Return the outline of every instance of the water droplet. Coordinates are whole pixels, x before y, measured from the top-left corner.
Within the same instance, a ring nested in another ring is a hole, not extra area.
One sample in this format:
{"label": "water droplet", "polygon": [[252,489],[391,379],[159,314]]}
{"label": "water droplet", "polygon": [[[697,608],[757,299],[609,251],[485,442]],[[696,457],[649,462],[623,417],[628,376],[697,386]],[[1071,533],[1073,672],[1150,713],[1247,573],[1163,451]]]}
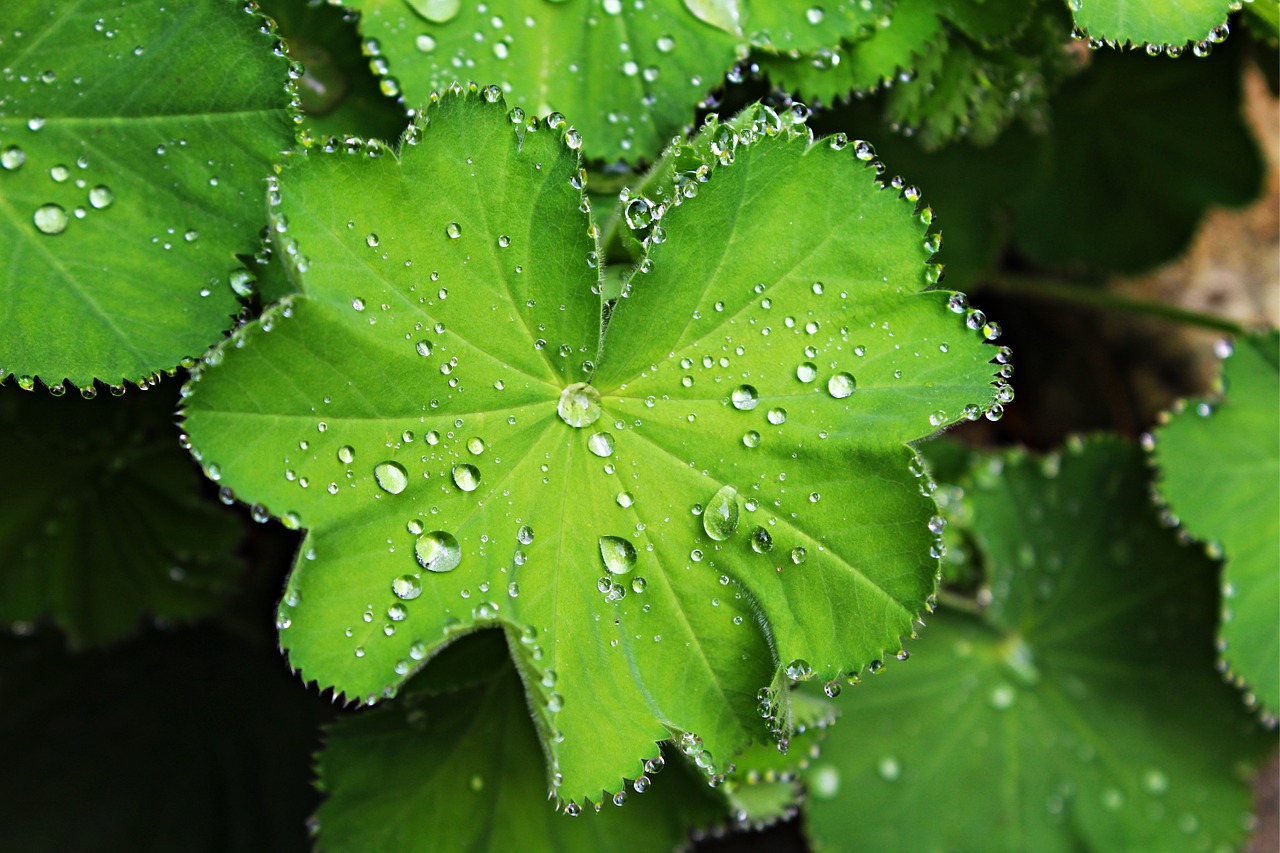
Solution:
{"label": "water droplet", "polygon": [[599,419],[603,411],[599,392],[587,383],[575,383],[568,386],[562,391],[557,406],[557,412],[562,420],[570,426],[577,428],[589,426]]}
{"label": "water droplet", "polygon": [[708,536],[717,541],[725,541],[736,531],[739,517],[738,494],[733,486],[725,485],[718,490],[708,503],[702,515],[704,529]]}
{"label": "water droplet", "polygon": [[835,373],[829,380],[827,385],[828,391],[832,397],[839,399],[848,397],[856,390],[856,382],[853,376],[846,372]]}
{"label": "water droplet", "polygon": [[734,389],[731,393],[731,402],[734,408],[743,411],[748,411],[756,408],[759,402],[759,396],[756,388],[748,384],[743,384]]}
{"label": "water droplet", "polygon": [[754,430],[750,430],[743,434],[743,442],[746,447],[753,448],[759,446],[761,438],[760,433]]}
{"label": "water droplet", "polygon": [[104,185],[99,185],[92,188],[88,194],[89,204],[96,209],[103,209],[111,205],[114,200],[114,193],[110,188]]}
{"label": "water droplet", "polygon": [[895,781],[900,777],[901,771],[901,767],[898,759],[892,756],[884,756],[877,762],[877,772],[884,781]]}
{"label": "water droplet", "polygon": [[792,681],[801,681],[806,680],[812,677],[814,672],[810,664],[805,659],[794,659],[788,663],[784,671],[785,675]]}
{"label": "water droplet", "polygon": [[801,547],[795,547],[790,553],[790,558],[793,564],[800,565],[806,561],[807,557],[807,552],[805,548]]}
{"label": "water droplet", "polygon": [[803,362],[796,368],[796,376],[801,382],[810,383],[814,381],[817,377],[818,372],[815,364],[811,362]]}
{"label": "water droplet", "polygon": [[588,440],[588,449],[595,455],[603,458],[612,455],[615,447],[615,441],[612,435],[606,432],[599,432],[592,435]]}
{"label": "water droplet", "polygon": [[633,230],[642,229],[649,226],[653,220],[653,205],[649,200],[641,196],[637,196],[629,201],[624,209],[624,216],[629,227]]}
{"label": "water droplet", "polygon": [[786,422],[787,418],[787,413],[784,408],[778,407],[769,410],[767,414],[768,422],[774,425],[780,425]]}
{"label": "water droplet", "polygon": [[626,509],[634,504],[634,497],[630,492],[625,491],[619,492],[616,498],[618,505]]}
{"label": "water droplet", "polygon": [[390,494],[397,495],[404,491],[408,483],[408,476],[405,468],[398,463],[391,461],[384,461],[375,465],[374,472],[375,479],[379,487]]}
{"label": "water droplet", "polygon": [[757,553],[767,553],[773,548],[773,540],[771,535],[762,527],[756,527],[752,532],[750,538],[750,543],[753,550]]}
{"label": "water droplet", "polygon": [[418,341],[415,345],[416,352],[421,356],[425,357],[431,354],[433,347],[432,343],[428,340],[424,339]]}
{"label": "water droplet", "polygon": [[480,472],[475,466],[468,464],[459,464],[452,467],[452,478],[456,486],[463,491],[470,492],[478,488],[480,480]]}
{"label": "water droplet", "polygon": [[391,586],[394,595],[403,600],[412,600],[420,596],[422,589],[421,581],[416,575],[406,574],[398,577],[393,580]]}
{"label": "water droplet", "polygon": [[33,215],[33,221],[38,230],[46,234],[53,235],[60,234],[66,229],[69,219],[65,209],[61,205],[51,203],[40,206]]}
{"label": "water droplet", "polygon": [[342,463],[349,464],[354,461],[354,449],[348,445],[344,445],[337,450],[337,457]]}
{"label": "water droplet", "polygon": [[467,440],[467,450],[471,455],[482,455],[486,447],[485,443],[481,437],[474,436]]}
{"label": "water droplet", "polygon": [[989,692],[988,701],[992,708],[999,710],[1005,710],[1011,707],[1015,704],[1017,698],[1015,689],[1011,686],[1004,683],[999,683]]}
{"label": "water droplet", "polygon": [[438,530],[421,535],[415,543],[415,556],[419,565],[432,572],[448,572],[457,567],[461,560],[461,550],[458,542],[454,536],[447,532]]}
{"label": "water droplet", "polygon": [[449,222],[445,229],[447,236],[452,239],[456,239],[460,237],[462,230],[460,224],[456,222]]}
{"label": "water droplet", "polygon": [[636,568],[637,556],[634,546],[628,541],[619,536],[599,536],[598,543],[602,559],[607,570],[614,574],[625,574]]}
{"label": "water droplet", "polygon": [[405,0],[415,11],[426,20],[441,24],[449,22],[457,15],[461,5],[461,0]]}
{"label": "water droplet", "polygon": [[13,171],[18,169],[25,163],[26,157],[25,151],[17,145],[10,145],[0,152],[0,166],[7,170]]}

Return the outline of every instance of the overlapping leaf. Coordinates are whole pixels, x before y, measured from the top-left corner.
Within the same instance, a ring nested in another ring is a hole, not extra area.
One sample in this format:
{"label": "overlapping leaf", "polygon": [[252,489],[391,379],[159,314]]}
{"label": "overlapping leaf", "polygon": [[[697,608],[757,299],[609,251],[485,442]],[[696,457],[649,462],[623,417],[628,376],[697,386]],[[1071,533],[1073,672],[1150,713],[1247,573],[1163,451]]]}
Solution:
{"label": "overlapping leaf", "polygon": [[254,10],[227,0],[185,9],[89,2],[68,9],[30,0],[6,3],[5,32],[0,40],[0,242],[5,248],[0,286],[0,378],[14,373],[29,385],[37,375],[48,384],[136,381],[199,354],[229,326],[238,304],[227,277],[238,266],[234,253],[251,250],[262,223],[261,185],[281,150],[292,142],[286,60],[272,51],[274,38]]}
{"label": "overlapping leaf", "polygon": [[1232,0],[1067,0],[1077,27],[1085,36],[1121,46],[1149,44],[1159,46],[1173,46],[1172,56],[1189,42],[1212,44],[1226,37],[1227,17],[1232,8]]}
{"label": "overlapping leaf", "polygon": [[1233,675],[1249,686],[1251,700],[1260,702],[1273,716],[1280,707],[1280,639],[1275,618],[1280,611],[1280,495],[1275,487],[1280,480],[1280,449],[1276,448],[1280,427],[1280,341],[1274,333],[1242,340],[1224,366],[1225,399],[1216,405],[1203,403],[1174,416],[1170,423],[1159,430],[1155,453],[1160,470],[1160,494],[1191,534],[1216,543],[1224,557],[1221,638]]}
{"label": "overlapping leaf", "polygon": [[[398,153],[311,155],[282,174],[278,227],[299,271],[302,291],[213,353],[184,410],[195,451],[220,482],[310,530],[281,607],[282,643],[305,677],[366,700],[393,694],[417,667],[458,633],[501,622],[520,636],[513,646],[550,759],[553,787],[562,801],[598,801],[638,775],[668,737],[714,774],[763,731],[756,692],[789,676],[835,678],[896,650],[934,584],[932,502],[919,486],[908,442],[993,405],[993,351],[927,282],[925,224],[841,142],[810,142],[803,125],[765,123],[723,141],[725,156],[695,197],[665,210],[664,235],[627,281],[602,343],[599,250],[583,201],[575,134],[559,125],[509,118],[495,89],[443,95],[428,107]],[[785,720],[785,691],[773,692]]]}
{"label": "overlapping leaf", "polygon": [[[590,810],[571,820],[547,806],[545,758],[529,718],[521,683],[506,660],[490,671],[475,672],[476,664],[488,659],[469,638],[434,662],[393,705],[344,719],[330,729],[318,767],[321,788],[329,795],[317,814],[318,851],[365,851],[372,849],[429,852],[442,850],[606,853],[610,851],[672,851],[687,842],[691,831],[721,825],[726,821],[725,802],[685,768],[681,759],[656,759],[641,783],[595,814]],[[435,677],[438,664],[473,673],[462,684],[450,684]],[[500,633],[477,637],[506,657]]]}
{"label": "overlapping leaf", "polygon": [[198,472],[175,441],[171,418],[176,396],[165,388],[116,400],[36,397],[11,388],[0,390],[0,433],[5,436],[6,452],[0,460],[0,492],[6,499],[6,510],[0,518],[0,621],[29,625],[47,617],[65,631],[73,647],[114,641],[136,629],[143,616],[182,622],[216,609],[241,563],[233,552],[244,531],[233,513],[207,501]]}
{"label": "overlapping leaf", "polygon": [[510,103],[538,116],[556,110],[568,115],[583,134],[588,158],[633,161],[652,158],[694,118],[696,107],[751,45],[765,45],[774,50],[810,51],[865,31],[892,5],[884,0],[823,5],[804,0],[747,3],[743,0],[559,0],[498,0],[478,5],[451,0],[346,0],[345,5],[361,12],[361,29],[393,83],[413,104],[454,82],[499,83]]}
{"label": "overlapping leaf", "polygon": [[969,491],[975,534],[987,559],[993,600],[982,618],[944,611],[935,614],[909,661],[889,677],[845,693],[842,722],[833,727],[809,775],[808,828],[821,849],[1024,851],[1232,849],[1239,844],[1249,823],[1250,775],[1274,749],[1275,739],[1260,732],[1213,671],[1214,567],[1198,548],[1180,545],[1145,500],[1148,485],[1140,451],[1115,439],[1097,439],[1045,459],[1017,454],[992,457]]}

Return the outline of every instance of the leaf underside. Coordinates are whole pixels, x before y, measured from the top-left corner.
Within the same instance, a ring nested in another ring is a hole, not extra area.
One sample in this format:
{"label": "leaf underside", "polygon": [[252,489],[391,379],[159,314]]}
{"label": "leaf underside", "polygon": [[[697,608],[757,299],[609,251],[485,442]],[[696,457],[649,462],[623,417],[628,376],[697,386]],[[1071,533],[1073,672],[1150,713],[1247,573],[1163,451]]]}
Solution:
{"label": "leaf underside", "polygon": [[979,851],[1166,850],[1233,849],[1244,837],[1251,800],[1247,776],[1274,750],[1274,738],[1259,731],[1213,671],[1214,567],[1197,548],[1179,545],[1173,532],[1160,526],[1146,498],[1148,483],[1140,450],[1114,439],[1094,439],[1054,457],[1037,458],[1019,453],[990,457],[967,489],[974,532],[987,562],[992,601],[982,618],[944,611],[935,614],[909,662],[843,693],[843,722],[834,726],[808,775],[807,829],[823,850],[888,849]]}
{"label": "leaf underside", "polygon": [[1225,399],[1219,404],[1189,407],[1158,431],[1155,455],[1160,471],[1160,494],[1190,534],[1218,544],[1224,556],[1221,638],[1232,676],[1248,686],[1251,698],[1274,717],[1280,706],[1280,641],[1274,621],[1280,609],[1280,499],[1274,485],[1280,481],[1280,455],[1275,437],[1280,433],[1280,339],[1275,333],[1240,340],[1224,368]]}
{"label": "leaf underside", "polygon": [[0,376],[39,377],[48,385],[135,382],[200,354],[229,326],[239,304],[226,279],[239,266],[234,253],[252,250],[262,222],[262,180],[292,141],[286,59],[272,52],[273,36],[258,29],[263,19],[240,3],[223,0],[183,10],[87,3],[68,9],[30,1],[6,4],[6,33],[0,37],[0,163],[0,245],[5,246],[6,275],[0,278]]}
{"label": "leaf underside", "polygon": [[[305,677],[367,701],[391,694],[442,645],[477,626],[506,625],[563,801],[598,801],[638,775],[661,741],[677,735],[709,773],[721,773],[736,751],[768,734],[757,713],[757,691],[790,672],[829,680],[899,649],[938,572],[928,522],[935,509],[905,444],[993,405],[991,349],[947,307],[948,293],[925,291],[924,223],[848,149],[809,140],[803,126],[742,137],[698,193],[663,217],[666,237],[626,281],[602,347],[598,251],[581,199],[578,157],[547,122],[512,123],[494,91],[444,94],[421,115],[398,155],[311,154],[282,174],[278,226],[297,266],[301,290],[213,353],[186,403],[186,426],[205,469],[245,499],[310,530],[281,605],[282,644]],[[589,378],[601,396],[600,420],[576,430],[556,413],[564,389]],[[720,539],[700,512],[731,505],[740,521]],[[730,405],[731,390],[753,385],[751,404]],[[857,380],[847,396],[832,396],[844,373]],[[431,542],[457,542],[439,565]],[[807,189],[820,180],[829,190],[820,198]]]}

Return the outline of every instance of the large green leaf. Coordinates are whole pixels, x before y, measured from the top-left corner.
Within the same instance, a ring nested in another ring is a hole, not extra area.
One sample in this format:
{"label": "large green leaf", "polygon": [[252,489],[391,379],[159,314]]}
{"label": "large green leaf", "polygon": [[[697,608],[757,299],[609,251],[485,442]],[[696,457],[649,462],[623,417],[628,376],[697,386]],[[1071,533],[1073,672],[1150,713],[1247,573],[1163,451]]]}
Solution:
{"label": "large green leaf", "polygon": [[1161,526],[1147,499],[1148,480],[1139,449],[1115,439],[1096,439],[1044,459],[1018,453],[992,457],[969,491],[975,533],[988,562],[992,601],[982,618],[943,610],[933,616],[909,663],[842,696],[843,714],[809,773],[808,828],[821,850],[1006,851],[1153,850],[1165,851],[1235,849],[1246,831],[1251,798],[1247,777],[1274,750],[1275,739],[1260,732],[1213,670],[1214,566],[1198,549],[1179,544],[1173,532]]}
{"label": "large green leaf", "polygon": [[[1211,44],[1226,37],[1227,17],[1233,6],[1232,0],[1066,0],[1078,29],[1085,36],[1121,46],[1132,44],[1172,45],[1178,51],[1188,42]],[[1237,10],[1241,4],[1237,1],[1233,5]]]}
{"label": "large green leaf", "polygon": [[1205,402],[1174,416],[1169,424],[1159,430],[1154,454],[1161,470],[1160,493],[1172,511],[1193,535],[1213,542],[1225,558],[1221,636],[1224,657],[1236,677],[1248,685],[1250,703],[1259,702],[1273,717],[1280,708],[1280,634],[1277,630],[1277,615],[1280,611],[1280,495],[1275,487],[1280,480],[1280,370],[1280,338],[1275,334],[1242,339],[1224,367],[1225,399],[1215,405]]}
{"label": "large green leaf", "polygon": [[345,0],[345,5],[361,12],[360,26],[397,89],[414,108],[433,90],[468,81],[499,84],[510,103],[538,116],[556,110],[569,116],[583,135],[589,158],[633,161],[652,158],[693,119],[697,106],[752,43],[780,50],[812,50],[866,30],[890,4],[883,0],[822,5],[805,0],[773,0],[751,4],[741,0],[578,0],[495,0],[481,5],[444,0]]}
{"label": "large green leaf", "polygon": [[0,635],[0,748],[11,771],[0,775],[0,795],[10,804],[0,825],[0,848],[27,853],[117,853],[121,851],[183,851],[193,853],[264,850],[302,853],[309,849],[305,821],[315,797],[308,787],[311,753],[316,747],[317,704],[269,653],[212,630],[149,635],[113,649],[67,654],[54,637],[18,638]]}
{"label": "large green leaf", "polygon": [[[405,853],[449,850],[606,853],[613,851],[669,851],[685,844],[691,831],[725,823],[725,801],[683,767],[680,758],[654,759],[649,776],[596,814],[590,810],[573,818],[556,813],[547,802],[545,759],[529,717],[522,684],[509,663],[463,686],[436,683],[434,661],[392,705],[349,717],[330,728],[318,765],[319,784],[328,795],[316,817],[319,851],[399,850]],[[468,638],[445,655],[470,664],[476,645]],[[501,633],[483,632],[481,640],[497,639],[501,644]]]}
{"label": "large green leaf", "polygon": [[26,394],[14,388],[0,389],[0,434],[4,434],[6,451],[0,459],[0,492],[6,509],[0,516],[0,622],[28,624],[47,617],[65,631],[73,647],[108,642],[134,631],[144,615],[168,621],[191,620],[216,608],[242,563],[233,553],[244,531],[236,515],[207,500],[200,475],[176,441],[172,421],[176,386],[165,385],[148,393],[88,401],[71,394],[60,399]]}
{"label": "large green leaf", "polygon": [[0,282],[0,376],[41,377],[47,384],[136,381],[201,353],[229,326],[239,304],[227,280],[238,251],[251,251],[263,220],[262,182],[293,136],[289,117],[288,64],[256,12],[229,0],[167,10],[153,5],[85,2],[69,8],[31,0],[5,3],[5,31],[0,40],[0,245],[6,246]]}
{"label": "large green leaf", "polygon": [[[398,154],[311,154],[282,173],[277,227],[298,267],[302,289],[212,354],[184,409],[195,452],[220,482],[310,530],[281,607],[282,643],[305,677],[367,701],[393,694],[419,663],[460,632],[501,622],[522,636],[514,646],[562,801],[600,801],[673,736],[712,774],[763,732],[756,693],[791,676],[831,679],[897,650],[934,583],[932,501],[919,486],[907,442],[993,406],[993,351],[975,331],[983,318],[953,314],[945,292],[928,292],[925,223],[841,141],[811,143],[804,125],[762,123],[722,139],[724,158],[695,197],[664,209],[662,242],[648,225],[649,256],[626,281],[603,342],[597,233],[583,209],[579,161],[562,126],[510,120],[496,89],[444,94],[423,113]],[[778,719],[787,720],[786,691],[774,690]]]}

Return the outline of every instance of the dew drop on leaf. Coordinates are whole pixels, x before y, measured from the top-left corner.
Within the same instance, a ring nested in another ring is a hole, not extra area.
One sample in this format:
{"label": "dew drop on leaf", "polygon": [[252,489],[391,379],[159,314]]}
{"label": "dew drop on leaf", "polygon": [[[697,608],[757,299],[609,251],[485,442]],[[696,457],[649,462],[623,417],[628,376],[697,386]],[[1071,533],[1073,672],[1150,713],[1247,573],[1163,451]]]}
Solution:
{"label": "dew drop on leaf", "polygon": [[598,543],[602,559],[606,568],[613,574],[625,574],[633,570],[636,566],[637,556],[634,546],[628,541],[620,537],[607,535],[599,537]]}
{"label": "dew drop on leaf", "polygon": [[354,449],[349,445],[344,445],[337,450],[337,457],[342,463],[349,464],[354,461]]}
{"label": "dew drop on leaf", "polygon": [[739,517],[738,494],[734,486],[726,485],[719,489],[707,504],[702,515],[704,530],[711,539],[718,541],[726,541],[736,531]]}
{"label": "dew drop on leaf", "polygon": [[588,441],[588,449],[596,456],[604,458],[612,455],[615,445],[615,441],[612,435],[606,432],[599,432],[592,435]]}
{"label": "dew drop on leaf", "polygon": [[457,16],[461,5],[461,0],[406,0],[409,6],[422,17],[429,21],[440,24],[447,23]]}
{"label": "dew drop on leaf", "polygon": [[468,464],[459,464],[452,467],[452,478],[456,486],[463,491],[470,492],[478,488],[480,480],[480,472],[475,466]]}
{"label": "dew drop on leaf", "polygon": [[753,550],[757,553],[767,553],[773,548],[773,540],[771,535],[762,527],[756,527],[752,532],[750,538],[750,543]]}
{"label": "dew drop on leaf", "polygon": [[96,209],[103,209],[111,205],[114,200],[114,193],[110,188],[104,185],[99,185],[94,187],[89,192],[88,197],[91,206]]}
{"label": "dew drop on leaf", "polygon": [[734,389],[731,393],[730,399],[734,408],[744,412],[755,408],[759,402],[759,396],[756,388],[748,384],[743,384]]}
{"label": "dew drop on leaf", "polygon": [[60,205],[53,203],[49,203],[38,207],[33,216],[33,221],[38,230],[45,234],[52,235],[60,234],[66,229],[69,219],[65,209]]}
{"label": "dew drop on leaf", "polygon": [[457,567],[461,560],[461,550],[458,542],[452,534],[444,531],[432,531],[419,537],[414,546],[416,560],[424,568],[433,572],[448,572]]}
{"label": "dew drop on leaf", "polygon": [[832,376],[828,381],[827,385],[828,391],[833,398],[840,399],[848,397],[853,394],[856,388],[856,382],[853,376],[846,372],[839,372]]}
{"label": "dew drop on leaf", "polygon": [[817,368],[815,364],[811,362],[803,362],[796,368],[796,376],[801,382],[810,383],[814,381],[817,377]]}
{"label": "dew drop on leaf", "polygon": [[593,424],[601,415],[603,411],[599,392],[587,383],[575,383],[568,386],[562,391],[557,406],[557,412],[560,418],[571,427],[580,428]]}
{"label": "dew drop on leaf", "polygon": [[398,463],[390,461],[384,461],[376,465],[374,469],[375,479],[379,487],[390,494],[397,495],[404,491],[408,483],[408,476],[404,467]]}

